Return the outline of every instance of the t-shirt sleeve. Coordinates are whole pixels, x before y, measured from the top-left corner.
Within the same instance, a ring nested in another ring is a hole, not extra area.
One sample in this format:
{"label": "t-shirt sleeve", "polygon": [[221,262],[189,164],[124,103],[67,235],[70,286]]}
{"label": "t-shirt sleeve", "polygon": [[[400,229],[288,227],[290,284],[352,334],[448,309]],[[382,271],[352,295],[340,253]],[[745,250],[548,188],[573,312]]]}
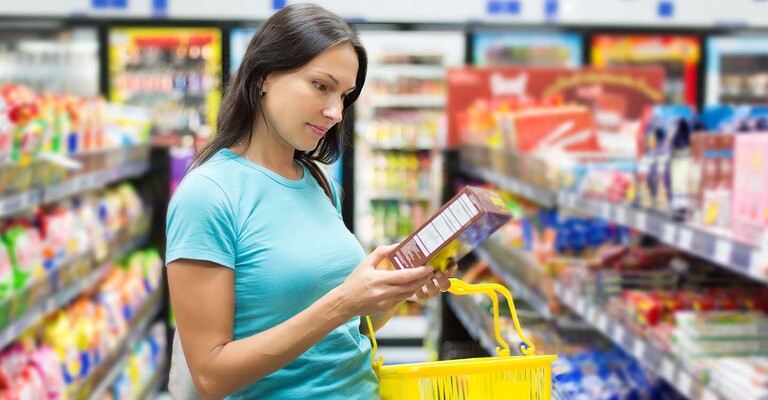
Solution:
{"label": "t-shirt sleeve", "polygon": [[213,262],[229,268],[235,268],[235,254],[236,232],[233,211],[228,198],[223,190],[216,182],[204,175],[191,173],[181,183],[173,195],[168,208],[166,231],[167,241],[166,264],[182,258]]}

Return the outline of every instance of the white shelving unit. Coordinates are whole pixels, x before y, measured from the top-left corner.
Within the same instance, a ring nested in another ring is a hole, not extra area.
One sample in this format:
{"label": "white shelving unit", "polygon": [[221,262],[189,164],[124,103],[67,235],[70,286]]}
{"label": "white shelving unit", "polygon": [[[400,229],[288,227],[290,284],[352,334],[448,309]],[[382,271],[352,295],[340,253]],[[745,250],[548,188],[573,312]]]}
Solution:
{"label": "white shelving unit", "polygon": [[[369,58],[368,82],[356,106],[354,159],[355,202],[354,207],[355,221],[354,231],[363,244],[391,243],[403,238],[397,235],[380,237],[382,229],[374,229],[375,224],[381,225],[381,214],[392,214],[395,208],[398,215],[404,215],[403,209],[418,210],[426,218],[439,207],[442,193],[443,147],[445,132],[442,114],[446,101],[443,84],[447,67],[464,65],[465,38],[461,32],[360,31],[360,37],[368,52]],[[396,189],[398,185],[418,187],[418,191]],[[407,176],[400,176],[396,171],[408,171]],[[417,81],[418,88],[411,85]]]}
{"label": "white shelving unit", "polygon": [[524,183],[513,184],[516,180],[502,175],[488,169],[471,166],[462,166],[464,173],[486,181],[506,190],[517,193],[546,207],[559,206],[572,209],[622,225],[629,226],[653,236],[667,244],[709,260],[725,268],[764,283],[768,283],[768,235],[764,238],[762,247],[753,247],[734,240],[725,233],[709,230],[686,223],[677,222],[655,213],[621,204],[616,204],[601,200],[589,199],[567,191],[558,192],[537,188]]}
{"label": "white shelving unit", "polygon": [[[502,175],[488,169],[465,165],[461,167],[464,173],[525,197],[547,207],[557,206],[575,210],[619,224],[633,227],[670,245],[709,260],[725,268],[764,283],[768,282],[768,242],[757,248],[732,240],[727,234],[706,230],[687,223],[677,222],[658,214],[620,204],[586,198],[567,191],[551,191],[533,186]],[[647,368],[654,371],[672,385],[679,392],[688,398],[713,400],[726,398],[713,385],[703,383],[691,367],[680,362],[658,347],[651,341],[635,333],[621,321],[609,315],[600,304],[558,281],[553,281],[556,300],[570,309],[587,323],[639,360]],[[503,259],[519,257],[513,254],[521,250],[506,249],[507,255],[492,254],[487,248],[490,243],[480,247],[476,252],[512,290],[515,297],[523,299],[538,308],[548,304],[538,296],[534,296],[512,271],[505,267]],[[465,325],[474,323],[469,316],[460,317]]]}

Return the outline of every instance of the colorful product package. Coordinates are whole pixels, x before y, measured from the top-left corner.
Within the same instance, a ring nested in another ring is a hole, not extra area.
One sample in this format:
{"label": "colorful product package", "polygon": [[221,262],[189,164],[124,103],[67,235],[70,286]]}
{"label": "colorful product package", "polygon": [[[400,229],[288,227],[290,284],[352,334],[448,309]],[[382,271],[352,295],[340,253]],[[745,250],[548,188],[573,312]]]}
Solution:
{"label": "colorful product package", "polygon": [[735,135],[726,133],[708,133],[703,132],[692,135],[691,152],[693,163],[690,178],[691,185],[696,192],[695,207],[693,207],[691,216],[692,220],[705,226],[726,227],[730,226],[732,191],[734,172],[734,147]]}
{"label": "colorful product package", "polygon": [[512,214],[501,196],[496,192],[471,186],[467,186],[460,191],[423,225],[410,235],[388,254],[387,258],[393,267],[397,269],[417,267],[424,265],[432,266],[436,270],[444,270],[464,256],[512,218]]}
{"label": "colorful product package", "polygon": [[27,290],[34,279],[38,278],[44,273],[43,262],[43,252],[42,241],[38,230],[21,223],[12,226],[4,232],[3,239],[8,249],[13,268],[14,291],[21,293],[14,297],[13,314],[18,315],[26,311],[27,306],[37,301],[36,297],[37,293]]}
{"label": "colorful product package", "polygon": [[672,144],[679,131],[684,131],[693,120],[693,111],[690,107],[682,105],[666,105],[653,107],[646,125],[646,130],[642,147],[643,151],[638,163],[636,183],[637,197],[637,203],[641,208],[654,209],[664,212],[670,211],[671,185],[669,169],[672,152]]}
{"label": "colorful product package", "polygon": [[735,140],[735,163],[733,193],[732,224],[732,230],[734,238],[748,244],[759,246],[763,236],[768,228],[768,174],[768,133],[738,134]]}

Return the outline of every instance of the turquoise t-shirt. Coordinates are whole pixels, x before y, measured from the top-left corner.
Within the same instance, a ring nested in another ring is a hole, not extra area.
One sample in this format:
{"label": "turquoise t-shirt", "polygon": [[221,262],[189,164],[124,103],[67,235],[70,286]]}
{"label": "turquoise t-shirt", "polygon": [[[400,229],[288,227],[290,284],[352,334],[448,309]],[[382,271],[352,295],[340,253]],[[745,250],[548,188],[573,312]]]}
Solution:
{"label": "turquoise t-shirt", "polygon": [[[202,165],[190,171],[178,187],[170,202],[167,223],[167,263],[182,258],[214,262],[235,271],[234,340],[245,338],[280,324],[308,307],[343,281],[365,256],[364,250],[343,222],[339,212],[305,166],[302,180],[290,180],[245,159],[227,149],[223,149]],[[360,333],[360,317],[355,317],[329,334],[306,352],[283,368],[229,397],[233,399],[369,399],[378,397],[378,381],[371,367],[371,345],[369,339]]]}

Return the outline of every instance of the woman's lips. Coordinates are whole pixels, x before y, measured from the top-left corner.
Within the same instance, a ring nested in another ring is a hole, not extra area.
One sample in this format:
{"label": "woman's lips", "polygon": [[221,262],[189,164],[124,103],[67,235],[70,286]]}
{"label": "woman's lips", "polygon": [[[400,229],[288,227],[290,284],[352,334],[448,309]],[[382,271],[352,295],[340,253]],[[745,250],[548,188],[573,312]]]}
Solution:
{"label": "woman's lips", "polygon": [[323,127],[311,124],[308,123],[309,126],[312,132],[319,137],[323,137],[325,133],[326,133],[328,129]]}

